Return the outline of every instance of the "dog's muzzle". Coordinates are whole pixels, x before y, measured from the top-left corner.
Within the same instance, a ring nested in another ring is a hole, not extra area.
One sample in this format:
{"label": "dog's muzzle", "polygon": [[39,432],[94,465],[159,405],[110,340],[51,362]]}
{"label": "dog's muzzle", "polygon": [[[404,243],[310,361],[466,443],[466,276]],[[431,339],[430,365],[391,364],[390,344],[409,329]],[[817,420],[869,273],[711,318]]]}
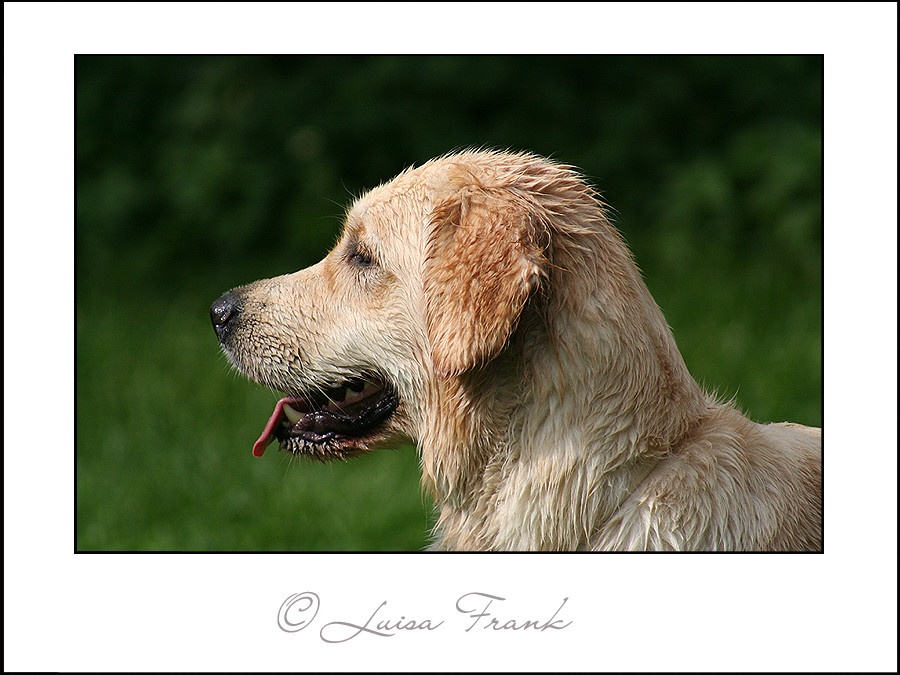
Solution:
{"label": "dog's muzzle", "polygon": [[[384,436],[386,423],[399,406],[399,398],[394,388],[388,384],[386,378],[368,373],[358,373],[360,375],[334,381],[331,385],[308,390],[292,391],[278,402],[260,437],[253,446],[253,454],[260,458],[270,443],[277,440],[282,450],[319,459],[344,458],[362,451]],[[229,291],[214,301],[210,307],[210,318],[219,343],[235,364],[255,380],[272,385],[255,370],[249,371],[241,365],[247,358],[245,348],[240,358],[235,358],[235,349],[239,347],[242,300],[239,292]]]}

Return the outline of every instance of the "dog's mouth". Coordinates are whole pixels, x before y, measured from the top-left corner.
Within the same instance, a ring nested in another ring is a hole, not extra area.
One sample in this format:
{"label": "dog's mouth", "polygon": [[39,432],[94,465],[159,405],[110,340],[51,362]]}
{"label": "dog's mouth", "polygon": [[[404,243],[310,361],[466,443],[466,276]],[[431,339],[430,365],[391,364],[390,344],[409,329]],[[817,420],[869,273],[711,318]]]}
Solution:
{"label": "dog's mouth", "polygon": [[303,455],[318,459],[345,458],[363,450],[382,435],[386,422],[399,405],[399,397],[391,386],[363,378],[354,378],[321,392],[303,396],[287,396],[279,400],[260,437],[253,446],[253,455],[260,458],[270,443],[277,439],[281,449],[296,455]]}

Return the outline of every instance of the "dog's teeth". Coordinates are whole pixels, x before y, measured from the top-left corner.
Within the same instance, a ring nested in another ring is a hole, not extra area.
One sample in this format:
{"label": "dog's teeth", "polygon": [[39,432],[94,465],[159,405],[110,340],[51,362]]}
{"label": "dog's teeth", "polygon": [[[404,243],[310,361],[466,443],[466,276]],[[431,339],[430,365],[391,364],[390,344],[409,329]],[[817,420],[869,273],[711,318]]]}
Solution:
{"label": "dog's teeth", "polygon": [[344,394],[341,400],[345,402],[349,400],[357,397],[357,394],[355,393],[348,387],[344,392]]}
{"label": "dog's teeth", "polygon": [[296,424],[304,416],[299,412],[288,404],[286,402],[283,406],[283,410],[285,417],[289,420],[291,424]]}

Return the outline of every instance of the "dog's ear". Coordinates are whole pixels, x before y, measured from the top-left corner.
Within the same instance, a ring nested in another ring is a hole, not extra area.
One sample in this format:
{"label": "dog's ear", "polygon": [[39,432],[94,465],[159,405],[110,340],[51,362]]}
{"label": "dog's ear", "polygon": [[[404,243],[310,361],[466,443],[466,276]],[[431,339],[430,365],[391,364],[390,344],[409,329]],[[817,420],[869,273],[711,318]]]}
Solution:
{"label": "dog's ear", "polygon": [[508,190],[467,186],[462,188],[436,207],[432,219],[424,271],[425,314],[432,359],[437,372],[442,378],[456,375],[485,362],[501,350],[512,333],[528,297],[540,284],[545,261],[541,250],[535,243],[538,221],[531,206]]}

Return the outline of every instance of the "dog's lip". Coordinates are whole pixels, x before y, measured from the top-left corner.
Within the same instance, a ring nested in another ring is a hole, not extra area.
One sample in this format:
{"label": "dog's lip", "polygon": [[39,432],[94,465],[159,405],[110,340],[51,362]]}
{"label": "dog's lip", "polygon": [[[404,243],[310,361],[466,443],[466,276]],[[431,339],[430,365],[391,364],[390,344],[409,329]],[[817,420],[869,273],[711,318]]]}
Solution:
{"label": "dog's lip", "polygon": [[[386,387],[364,380],[356,379],[344,383],[322,395],[312,398],[306,397],[286,396],[277,401],[274,410],[260,436],[253,446],[253,455],[261,458],[266,449],[277,437],[275,432],[282,426],[288,427],[299,422],[308,416],[319,411],[329,411],[336,414],[343,413],[342,406],[352,406],[375,396],[384,395]],[[317,403],[314,399],[319,398]]]}

